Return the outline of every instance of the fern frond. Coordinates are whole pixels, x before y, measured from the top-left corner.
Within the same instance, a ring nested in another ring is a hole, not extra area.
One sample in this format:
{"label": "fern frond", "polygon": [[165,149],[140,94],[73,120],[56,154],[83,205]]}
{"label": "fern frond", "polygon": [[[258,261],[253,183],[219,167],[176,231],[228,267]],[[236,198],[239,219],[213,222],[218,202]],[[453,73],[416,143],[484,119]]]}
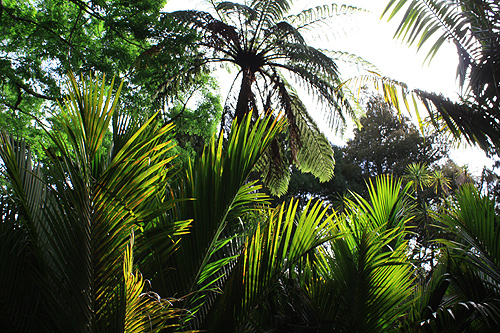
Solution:
{"label": "fern frond", "polygon": [[348,15],[352,14],[367,11],[365,10],[354,6],[346,5],[340,5],[333,3],[329,5],[318,6],[313,8],[306,9],[295,15],[287,16],[284,20],[294,25],[298,30],[305,29],[313,29],[322,24],[328,24],[328,21],[333,18],[342,15]]}

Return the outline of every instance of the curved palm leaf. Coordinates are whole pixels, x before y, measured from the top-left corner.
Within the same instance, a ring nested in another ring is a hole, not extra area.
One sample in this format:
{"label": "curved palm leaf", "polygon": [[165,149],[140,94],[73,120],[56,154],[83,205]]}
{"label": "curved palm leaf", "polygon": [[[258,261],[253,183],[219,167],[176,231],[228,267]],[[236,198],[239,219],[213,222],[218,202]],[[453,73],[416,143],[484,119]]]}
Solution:
{"label": "curved palm leaf", "polygon": [[281,282],[289,278],[296,278],[296,274],[301,274],[296,269],[298,262],[311,251],[331,238],[329,231],[333,227],[331,223],[331,216],[327,216],[327,209],[322,207],[321,202],[313,204],[309,202],[302,212],[297,212],[298,202],[291,202],[272,210],[267,218],[259,222],[254,232],[246,239],[244,248],[223,292],[223,295],[212,312],[206,328],[215,331],[221,330],[238,332],[255,330],[262,331],[259,327],[262,309]]}
{"label": "curved palm leaf", "polygon": [[179,310],[172,308],[173,300],[161,299],[158,294],[151,292],[145,292],[145,282],[140,272],[136,271],[134,274],[133,267],[134,262],[133,257],[134,233],[132,232],[129,244],[126,248],[123,263],[123,268],[124,280],[123,287],[125,295],[124,300],[125,305],[124,322],[124,332],[131,333],[135,332],[140,333],[147,331],[152,332],[159,332],[166,328],[170,328],[178,326],[175,322],[168,322],[179,316]]}

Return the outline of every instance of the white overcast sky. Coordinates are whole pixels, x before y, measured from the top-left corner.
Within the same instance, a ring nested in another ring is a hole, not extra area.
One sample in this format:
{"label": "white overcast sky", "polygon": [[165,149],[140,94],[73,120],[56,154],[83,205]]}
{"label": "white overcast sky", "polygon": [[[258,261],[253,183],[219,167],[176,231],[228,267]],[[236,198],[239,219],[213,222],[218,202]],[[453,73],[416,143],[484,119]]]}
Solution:
{"label": "white overcast sky", "polygon": [[[424,48],[417,53],[415,46],[409,47],[403,42],[392,38],[399,22],[396,18],[387,23],[387,18],[379,19],[388,1],[389,0],[347,0],[335,3],[351,5],[370,10],[368,14],[356,15],[347,18],[343,18],[338,21],[338,31],[326,38],[317,38],[310,41],[311,45],[319,48],[352,53],[357,55],[374,64],[384,75],[406,83],[412,88],[441,93],[450,98],[455,99],[458,93],[458,86],[455,79],[458,59],[455,47],[450,44],[444,44],[431,62],[423,64],[428,48]],[[470,171],[477,175],[481,172],[483,165],[491,166],[491,163],[479,149],[462,148],[453,151],[451,156],[459,165],[468,164]],[[169,0],[164,11],[170,11],[190,9],[209,11],[211,6],[206,1],[198,0]],[[332,3],[324,0],[299,0],[294,2],[292,12],[296,13],[308,8]],[[336,137],[326,128],[322,128],[335,145],[341,143],[343,139]],[[221,88],[223,97],[228,85],[221,82]],[[348,138],[353,135],[347,132],[344,137]],[[221,74],[220,82],[224,80],[224,74]],[[324,31],[327,35],[331,31]]]}

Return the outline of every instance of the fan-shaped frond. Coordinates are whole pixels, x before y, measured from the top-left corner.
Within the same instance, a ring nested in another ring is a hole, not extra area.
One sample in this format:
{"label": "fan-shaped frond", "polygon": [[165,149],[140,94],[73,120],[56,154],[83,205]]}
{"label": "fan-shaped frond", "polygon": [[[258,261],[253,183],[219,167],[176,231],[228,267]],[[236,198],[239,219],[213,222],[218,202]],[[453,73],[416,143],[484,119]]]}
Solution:
{"label": "fan-shaped frond", "polygon": [[[457,197],[457,207],[452,209],[446,214],[438,215],[439,220],[446,225],[449,226],[451,231],[457,235],[471,261],[486,271],[495,281],[500,287],[500,274],[497,266],[500,266],[500,221],[495,211],[495,203],[486,196],[480,194],[476,189],[471,186],[463,186]],[[487,262],[481,264],[482,259]]]}
{"label": "fan-shaped frond", "polygon": [[333,219],[335,230],[332,235],[337,236],[325,246],[315,251],[311,260],[317,263],[314,270],[304,272],[303,287],[306,291],[313,307],[318,312],[318,323],[322,331],[371,332],[389,331],[395,328],[409,306],[408,299],[412,293],[413,269],[406,252],[408,230],[406,225],[409,207],[405,201],[406,190],[401,191],[398,183],[389,178],[377,179],[377,188],[371,187],[373,202],[369,203],[360,199],[356,202],[350,201],[346,203],[347,209],[345,213],[335,215]]}

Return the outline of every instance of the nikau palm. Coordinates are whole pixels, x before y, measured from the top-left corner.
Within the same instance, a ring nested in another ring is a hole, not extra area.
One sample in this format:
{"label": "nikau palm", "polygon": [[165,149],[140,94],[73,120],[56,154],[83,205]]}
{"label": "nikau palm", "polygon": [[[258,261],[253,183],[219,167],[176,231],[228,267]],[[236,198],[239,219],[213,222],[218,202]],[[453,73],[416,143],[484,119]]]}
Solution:
{"label": "nikau palm", "polygon": [[[169,178],[169,164],[172,158],[167,155],[172,145],[168,138],[173,126],[158,126],[152,119],[139,127],[121,126],[117,112],[118,99],[113,96],[111,88],[93,79],[79,85],[74,77],[70,77],[67,98],[61,106],[59,121],[63,130],[51,132],[51,137],[58,149],[57,155],[47,151],[51,164],[46,166],[35,164],[27,146],[3,133],[0,137],[0,155],[3,165],[4,194],[0,206],[1,215],[0,232],[1,238],[0,261],[9,274],[1,274],[0,281],[2,285],[0,305],[6,311],[0,320],[0,326],[10,331],[84,332],[113,331],[141,332],[150,328],[157,330],[167,327],[178,311],[171,309],[171,303],[145,291],[144,281],[133,268],[133,229],[152,228],[151,222],[166,211],[170,204],[163,189]],[[105,135],[113,120],[113,147],[107,152],[103,145]],[[188,222],[175,222],[167,226],[170,235],[182,233]]]}
{"label": "nikau palm", "polygon": [[[166,15],[182,24],[186,24],[200,33],[199,49],[207,55],[192,69],[210,63],[231,63],[239,69],[233,85],[238,87],[235,105],[225,105],[226,118],[242,120],[244,115],[250,111],[254,113],[254,119],[258,116],[259,112],[273,110],[284,113],[288,121],[288,146],[293,160],[302,170],[312,173],[323,181],[329,180],[333,175],[333,153],[328,141],[320,131],[293,87],[286,79],[285,74],[292,78],[300,86],[307,89],[323,106],[324,114],[333,128],[341,129],[347,117],[352,117],[354,112],[349,100],[348,91],[342,80],[335,60],[325,53],[308,45],[302,33],[306,30],[337,15],[347,14],[359,10],[353,7],[332,5],[306,10],[296,15],[287,15],[292,1],[277,0],[246,1],[244,4],[222,1],[211,2],[214,6],[216,18],[209,13],[192,10],[175,12]],[[281,195],[288,185],[283,180],[288,178],[289,173],[282,147],[274,142],[265,161],[275,165],[271,170],[269,165],[260,165],[272,190]],[[170,79],[160,88],[167,92],[174,79]],[[186,76],[190,73],[179,73]]]}

